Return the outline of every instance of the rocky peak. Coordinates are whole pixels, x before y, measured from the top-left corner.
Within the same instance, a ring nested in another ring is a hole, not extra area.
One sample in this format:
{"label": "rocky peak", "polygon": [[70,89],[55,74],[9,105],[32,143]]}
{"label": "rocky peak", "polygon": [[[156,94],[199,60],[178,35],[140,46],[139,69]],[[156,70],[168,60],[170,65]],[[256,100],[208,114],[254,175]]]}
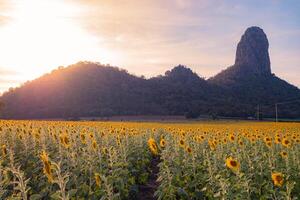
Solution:
{"label": "rocky peak", "polygon": [[234,66],[238,67],[243,70],[249,72],[257,74],[264,75],[271,74],[270,60],[268,51],[269,45],[268,40],[266,35],[262,29],[258,27],[249,27],[245,32],[237,46],[235,63]]}
{"label": "rocky peak", "polygon": [[165,75],[170,76],[185,75],[193,75],[193,74],[192,70],[185,66],[180,64],[181,65],[176,66],[172,69],[170,70],[172,71],[167,71],[165,74]]}
{"label": "rocky peak", "polygon": [[170,71],[167,71],[165,74],[165,76],[169,78],[181,80],[196,79],[198,80],[199,78],[199,76],[190,69],[187,67],[183,65],[179,65],[175,67]]}

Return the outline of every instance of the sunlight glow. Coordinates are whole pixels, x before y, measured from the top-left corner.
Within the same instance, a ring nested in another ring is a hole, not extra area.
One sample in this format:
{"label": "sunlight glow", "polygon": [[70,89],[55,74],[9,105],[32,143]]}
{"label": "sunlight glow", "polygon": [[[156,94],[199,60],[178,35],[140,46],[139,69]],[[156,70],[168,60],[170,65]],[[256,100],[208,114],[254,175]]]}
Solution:
{"label": "sunlight glow", "polygon": [[136,75],[144,75],[148,77],[159,75],[179,64],[184,64],[203,77],[210,78],[234,63],[234,57],[238,41],[246,28],[252,26],[260,26],[267,34],[270,45],[270,54],[273,72],[277,75],[300,87],[299,71],[300,33],[299,13],[300,3],[293,0],[275,1],[246,0],[242,1],[230,0],[167,0],[161,1],[155,0],[16,0],[0,0],[0,95],[10,87],[15,87],[28,80],[32,80],[61,66],[67,66],[82,61],[98,62],[123,68]]}
{"label": "sunlight glow", "polygon": [[81,10],[74,5],[58,0],[53,0],[49,1],[43,0],[30,0],[22,1],[14,0],[14,8],[10,13],[11,20],[7,25],[0,27],[0,54],[1,56],[0,67],[4,68],[9,66],[10,70],[20,73],[16,79],[21,80],[26,80],[35,78],[59,66],[71,64],[81,60],[100,61],[104,64],[118,59],[113,53],[99,47],[99,42],[102,37],[95,37],[90,35],[79,27],[74,20]]}

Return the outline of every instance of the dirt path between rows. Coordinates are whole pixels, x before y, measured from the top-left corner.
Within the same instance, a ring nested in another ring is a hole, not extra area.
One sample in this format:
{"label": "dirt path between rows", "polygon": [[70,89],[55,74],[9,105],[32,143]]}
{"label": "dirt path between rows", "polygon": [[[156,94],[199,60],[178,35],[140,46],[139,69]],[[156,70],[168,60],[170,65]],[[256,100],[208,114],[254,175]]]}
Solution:
{"label": "dirt path between rows", "polygon": [[159,158],[157,157],[155,158],[153,158],[150,164],[150,170],[151,170],[148,182],[144,185],[139,186],[139,193],[137,197],[137,200],[156,200],[156,198],[154,196],[154,194],[158,187],[157,177],[159,172],[159,168],[158,166],[159,162]]}

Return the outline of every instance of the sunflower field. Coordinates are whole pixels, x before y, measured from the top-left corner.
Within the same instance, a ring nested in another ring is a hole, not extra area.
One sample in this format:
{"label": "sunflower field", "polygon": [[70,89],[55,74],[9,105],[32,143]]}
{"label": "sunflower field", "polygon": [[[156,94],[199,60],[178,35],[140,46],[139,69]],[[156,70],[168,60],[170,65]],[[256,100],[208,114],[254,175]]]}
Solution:
{"label": "sunflower field", "polygon": [[[155,176],[155,190],[153,194],[153,199],[243,199],[289,200],[300,199],[300,123],[244,122],[201,122],[179,123],[121,122],[76,122],[54,121],[0,121],[0,199],[22,199],[26,200],[49,199],[60,199],[64,200],[79,199],[100,199],[104,200],[127,199],[143,199],[143,185],[147,185],[151,177]],[[158,173],[154,172],[153,168],[158,168]]]}

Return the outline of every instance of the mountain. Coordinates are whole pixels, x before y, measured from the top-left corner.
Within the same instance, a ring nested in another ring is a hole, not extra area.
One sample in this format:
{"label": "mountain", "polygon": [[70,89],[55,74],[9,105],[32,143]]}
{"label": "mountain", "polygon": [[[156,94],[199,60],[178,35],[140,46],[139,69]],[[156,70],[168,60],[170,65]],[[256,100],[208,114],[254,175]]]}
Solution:
{"label": "mountain", "polygon": [[[271,67],[269,54],[268,50],[269,46],[268,40],[266,35],[262,29],[258,27],[250,27],[245,32],[237,46],[235,64],[229,67],[207,81],[211,84],[221,86],[222,88],[230,90],[234,97],[244,104],[251,105],[248,109],[253,110],[256,106],[260,105],[265,108],[265,115],[274,115],[274,105],[279,102],[292,101],[296,99],[300,99],[300,90],[296,87],[279,78],[271,72]],[[300,103],[295,102],[291,105],[281,105],[281,114],[287,114],[294,117],[300,116]]]}
{"label": "mountain", "polygon": [[167,71],[164,76],[160,76],[148,79],[141,78],[130,74],[126,71],[115,67],[105,66],[98,63],[86,62],[80,62],[68,67],[58,69],[35,80],[28,82],[20,87],[5,93],[0,99],[5,104],[3,117],[8,118],[59,118],[82,117],[95,117],[100,116],[123,115],[182,115],[188,112],[195,111],[203,113],[211,113],[211,107],[218,105],[223,105],[226,99],[221,88],[217,86],[212,86],[189,69],[182,65],[175,67],[170,71]]}
{"label": "mountain", "polygon": [[142,89],[147,88],[146,81],[142,79],[129,74],[124,70],[113,67],[100,65],[96,63],[84,62],[80,62],[66,68],[58,69],[35,80],[27,83],[21,87],[4,94],[2,99],[5,104],[4,112],[6,117],[29,118],[36,118],[45,117],[45,118],[58,117],[98,116],[116,114],[140,114],[133,111],[137,110],[143,112],[142,105],[147,102],[143,96],[148,96],[147,92]]}
{"label": "mountain", "polygon": [[[266,34],[259,27],[249,27],[242,37],[237,47],[235,64],[213,77],[207,80],[200,77],[190,69],[182,65],[178,65],[163,75],[147,79],[129,74],[127,71],[118,68],[91,62],[80,62],[65,68],[61,67],[41,77],[3,94],[0,99],[5,105],[1,117],[8,118],[26,119],[35,118],[62,118],[93,117],[119,115],[184,115],[195,118],[198,114],[243,117],[255,116],[257,104],[265,116],[274,116],[274,103],[296,99],[300,99],[300,90],[272,74],[268,50],[269,46]],[[288,105],[280,105],[279,113],[281,117],[300,117],[300,105],[296,103]]]}
{"label": "mountain", "polygon": [[249,27],[245,32],[237,46],[235,62],[233,66],[229,67],[210,79],[211,80],[220,84],[229,84],[236,79],[248,77],[264,77],[271,76],[271,68],[270,59],[268,51],[269,45],[268,40],[266,35],[262,29],[258,27]]}

